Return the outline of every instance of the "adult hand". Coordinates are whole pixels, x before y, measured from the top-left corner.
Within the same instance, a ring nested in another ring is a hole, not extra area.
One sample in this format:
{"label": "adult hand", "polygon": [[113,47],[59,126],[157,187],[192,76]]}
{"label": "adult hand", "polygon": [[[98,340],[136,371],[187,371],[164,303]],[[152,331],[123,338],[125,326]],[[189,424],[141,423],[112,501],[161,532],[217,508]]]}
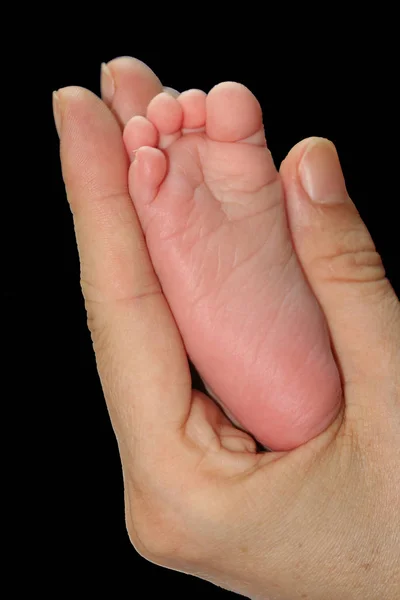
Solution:
{"label": "adult hand", "polygon": [[[152,562],[198,576],[253,599],[393,599],[400,595],[399,545],[400,447],[400,308],[368,233],[347,194],[335,153],[326,141],[308,140],[293,148],[282,168],[291,229],[302,266],[326,316],[342,378],[346,404],[337,419],[324,433],[292,452],[259,454],[251,437],[233,427],[214,402],[202,393],[193,391],[183,343],[153,270],[127,188],[128,164],[117,119],[101,101],[84,89],[68,88],[59,91],[57,107],[63,174],[73,215],[81,262],[82,285],[100,376],[121,456],[125,487],[126,522],[130,537],[139,553]],[[120,90],[122,98],[135,97],[134,111],[140,114],[161,85],[146,68],[131,61],[128,80],[135,74],[135,84],[129,94]],[[132,106],[114,98],[111,108],[122,124],[131,116]],[[114,75],[120,73],[115,62]]]}

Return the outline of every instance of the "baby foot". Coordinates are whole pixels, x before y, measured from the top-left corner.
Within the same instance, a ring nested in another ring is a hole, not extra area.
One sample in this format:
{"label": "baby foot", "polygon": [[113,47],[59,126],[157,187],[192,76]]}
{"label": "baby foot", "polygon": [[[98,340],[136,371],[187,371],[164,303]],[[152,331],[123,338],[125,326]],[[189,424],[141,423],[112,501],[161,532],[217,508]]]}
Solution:
{"label": "baby foot", "polygon": [[124,130],[124,143],[133,161],[129,175],[130,192],[144,232],[153,264],[184,341],[188,354],[215,397],[233,420],[267,447],[277,450],[291,449],[307,441],[325,429],[339,409],[341,397],[340,381],[323,315],[304,277],[293,248],[287,224],[282,185],[266,144],[259,103],[249,90],[240,84],[228,82],[217,85],[207,95],[199,90],[190,90],[175,98],[165,93],[159,94],[149,104],[146,117],[133,117]]}

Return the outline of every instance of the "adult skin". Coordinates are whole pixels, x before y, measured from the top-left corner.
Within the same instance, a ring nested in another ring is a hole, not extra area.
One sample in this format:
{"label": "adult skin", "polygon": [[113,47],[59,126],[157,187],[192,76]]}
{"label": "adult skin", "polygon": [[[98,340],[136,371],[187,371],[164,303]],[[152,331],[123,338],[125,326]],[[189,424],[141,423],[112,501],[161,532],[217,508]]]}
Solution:
{"label": "adult skin", "polygon": [[162,89],[159,80],[143,65],[132,59],[119,59],[108,65],[115,83],[103,83],[103,97],[112,110],[87,90],[67,87],[58,92],[55,113],[60,140],[63,175],[72,212],[80,254],[82,287],[101,380],[121,455],[125,487],[126,522],[130,538],[139,553],[152,562],[195,575],[253,599],[291,600],[301,598],[324,600],[393,599],[400,596],[400,503],[400,308],[365,225],[347,194],[336,155],[329,142],[315,138],[301,142],[289,153],[281,168],[286,194],[289,221],[298,257],[326,316],[342,378],[345,402],[341,413],[324,433],[292,452],[258,454],[251,436],[234,428],[211,399],[192,389],[189,368],[181,338],[155,275],[127,188],[128,162],[121,138],[121,126],[134,114],[143,114],[150,99]]}

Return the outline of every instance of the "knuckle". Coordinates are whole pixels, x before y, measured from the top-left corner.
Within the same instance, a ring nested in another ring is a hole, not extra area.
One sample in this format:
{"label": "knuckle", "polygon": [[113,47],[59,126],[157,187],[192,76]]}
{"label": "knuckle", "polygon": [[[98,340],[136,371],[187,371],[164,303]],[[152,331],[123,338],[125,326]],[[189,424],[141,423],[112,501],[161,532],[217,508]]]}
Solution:
{"label": "knuckle", "polygon": [[162,507],[158,510],[154,507],[154,503],[145,505],[143,501],[131,503],[130,507],[126,511],[126,525],[129,537],[132,544],[140,555],[147,560],[161,565],[169,563],[172,559],[176,560],[182,557],[185,552],[185,537],[181,529],[175,519],[168,518],[166,507]]}
{"label": "knuckle", "polygon": [[347,283],[377,283],[385,280],[385,270],[381,259],[367,230],[364,225],[362,229],[358,228],[343,232],[340,237],[339,235],[326,254],[317,258],[314,262],[314,267],[319,277],[326,280]]}
{"label": "knuckle", "polygon": [[221,511],[208,501],[210,489],[208,485],[202,485],[197,475],[193,478],[187,477],[183,486],[181,472],[178,478],[170,475],[164,477],[160,471],[156,482],[153,477],[135,478],[129,485],[129,500],[125,502],[126,525],[131,543],[142,557],[158,564],[174,568],[183,563],[188,565],[210,559],[212,552],[215,533],[223,518]]}
{"label": "knuckle", "polygon": [[86,323],[89,331],[96,356],[97,366],[103,377],[110,369],[110,365],[107,363],[113,355],[113,352],[109,352],[112,346],[112,340],[110,334],[110,327],[103,310],[99,310],[101,303],[92,297],[90,298],[88,294],[85,294]]}
{"label": "knuckle", "polygon": [[126,525],[131,542],[140,555],[149,560],[158,564],[166,565],[172,561],[185,557],[190,535],[190,528],[187,524],[189,519],[186,489],[182,487],[181,477],[174,473],[170,465],[163,464],[163,456],[156,464],[152,461],[142,465],[139,470],[135,469],[130,472],[129,478],[125,478],[126,499],[125,504]]}
{"label": "knuckle", "polygon": [[86,316],[87,326],[90,332],[96,352],[99,348],[101,350],[108,345],[108,329],[104,321],[101,316],[102,312],[98,310],[97,301],[89,300],[86,296],[85,301]]}
{"label": "knuckle", "polygon": [[84,272],[83,266],[81,266],[81,274],[80,283],[82,291],[85,301],[86,305],[91,307],[98,303],[102,302],[104,295],[99,288]]}

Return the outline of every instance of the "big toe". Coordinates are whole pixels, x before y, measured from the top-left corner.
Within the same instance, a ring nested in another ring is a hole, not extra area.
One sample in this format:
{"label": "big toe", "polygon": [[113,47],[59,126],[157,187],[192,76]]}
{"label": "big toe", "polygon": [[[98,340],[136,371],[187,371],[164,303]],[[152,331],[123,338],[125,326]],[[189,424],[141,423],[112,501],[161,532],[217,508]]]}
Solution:
{"label": "big toe", "polygon": [[239,83],[225,82],[215,86],[208,94],[206,104],[207,115],[206,122],[206,133],[210,139],[223,142],[246,142],[261,145],[265,144],[261,107],[258,101],[248,88]]}

